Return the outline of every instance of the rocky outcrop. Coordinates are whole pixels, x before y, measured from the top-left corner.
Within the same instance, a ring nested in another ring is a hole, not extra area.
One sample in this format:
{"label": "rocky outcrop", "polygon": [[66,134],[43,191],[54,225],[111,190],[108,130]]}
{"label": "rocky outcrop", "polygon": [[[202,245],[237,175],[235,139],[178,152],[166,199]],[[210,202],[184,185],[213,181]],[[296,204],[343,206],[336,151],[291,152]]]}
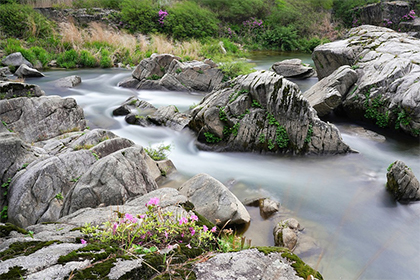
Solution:
{"label": "rocky outcrop", "polygon": [[403,33],[398,33],[390,29],[365,25],[350,30],[346,39],[318,46],[313,53],[313,59],[320,79],[331,74],[342,65],[351,65],[356,71],[358,78],[353,89],[344,96],[343,103],[336,112],[344,114],[353,119],[373,122],[378,126],[398,130],[418,138],[420,134],[420,103],[418,98],[420,74],[420,40]]}
{"label": "rocky outcrop", "polygon": [[199,174],[187,181],[179,188],[179,192],[195,205],[195,210],[201,214],[210,221],[220,226],[223,226],[227,223],[231,225],[236,225],[245,224],[250,222],[250,216],[249,214],[243,205],[223,184],[207,174]]}
{"label": "rocky outcrop", "polygon": [[406,20],[404,17],[410,12],[411,8],[409,1],[379,1],[381,2],[359,7],[354,9],[354,18],[353,20],[355,24],[361,24],[359,23],[381,26],[383,25],[398,28],[399,23]]}
{"label": "rocky outcrop", "polygon": [[27,60],[26,60],[20,52],[16,52],[9,55],[2,59],[1,63],[4,65],[9,66],[18,67],[22,65],[22,64],[27,65],[27,66],[32,68],[34,66]]}
{"label": "rocky outcrop", "polygon": [[342,141],[339,131],[334,125],[321,121],[317,116],[315,111],[301,93],[299,89],[295,84],[272,72],[260,71],[248,75],[240,76],[222,86],[217,90],[206,96],[203,100],[191,113],[192,119],[188,126],[198,134],[198,147],[205,150],[226,151],[249,151],[302,154],[337,154],[350,152],[350,148]]}
{"label": "rocky outcrop", "polygon": [[169,54],[162,54],[160,55],[154,54],[150,57],[141,61],[132,74],[133,78],[120,82],[118,86],[127,87],[133,87],[139,89],[161,90],[180,91],[187,91],[210,92],[220,84],[223,78],[223,74],[212,61],[207,60],[203,62],[198,61],[182,62],[180,58]]}
{"label": "rocky outcrop", "polygon": [[117,11],[110,9],[93,8],[71,9],[51,8],[45,7],[47,8],[36,8],[36,10],[48,18],[54,19],[54,21],[67,23],[68,18],[72,18],[72,21],[80,25],[86,25],[92,22],[96,22],[100,21],[106,23],[111,23],[113,18],[112,14]]}
{"label": "rocky outcrop", "polygon": [[24,64],[21,64],[14,74],[20,78],[35,77],[45,77],[45,75],[40,72],[39,71]]}
{"label": "rocky outcrop", "polygon": [[63,98],[56,96],[46,97],[42,96],[38,98],[14,98],[6,100],[0,100],[0,120],[5,123],[9,129],[18,134],[20,138],[29,143],[47,139],[57,136],[71,130],[83,130],[86,126],[86,121],[81,107],[77,105],[76,101],[72,98]]}
{"label": "rocky outcrop", "polygon": [[278,62],[274,63],[272,66],[272,70],[278,74],[284,76],[282,77],[288,78],[305,79],[310,77],[314,75],[315,73],[314,69],[310,66],[308,64],[304,64],[301,59],[287,59],[289,60],[285,60]]}
{"label": "rocky outcrop", "polygon": [[357,74],[350,66],[346,65],[340,67],[330,75],[324,78],[305,92],[303,93],[304,97],[308,100],[310,104],[317,112],[318,116],[323,116],[327,115],[331,112],[336,108],[342,104],[342,98],[348,93],[352,86],[356,83],[357,79]]}
{"label": "rocky outcrop", "polygon": [[403,202],[407,202],[420,200],[420,184],[418,180],[415,176],[413,172],[404,162],[398,160],[392,163],[388,169],[387,178],[387,182],[386,187],[389,192],[393,194],[396,200]]}
{"label": "rocky outcrop", "polygon": [[38,85],[29,84],[17,82],[4,81],[6,82],[0,82],[0,100],[3,99],[8,99],[20,97],[39,97],[45,95],[45,94]]}
{"label": "rocky outcrop", "polygon": [[56,81],[55,82],[56,86],[59,87],[68,88],[72,88],[81,83],[82,82],[81,77],[76,75],[72,75],[72,76],[62,78]]}

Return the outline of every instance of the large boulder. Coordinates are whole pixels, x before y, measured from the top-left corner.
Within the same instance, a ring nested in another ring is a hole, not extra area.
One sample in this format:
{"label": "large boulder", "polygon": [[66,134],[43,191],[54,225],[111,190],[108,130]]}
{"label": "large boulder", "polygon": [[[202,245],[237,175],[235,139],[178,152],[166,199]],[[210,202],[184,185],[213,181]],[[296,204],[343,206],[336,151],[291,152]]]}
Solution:
{"label": "large boulder", "polygon": [[181,131],[183,129],[187,126],[191,119],[189,115],[179,112],[177,108],[173,104],[168,106],[160,107],[157,111],[147,117],[150,122],[156,125],[165,126],[177,131]]}
{"label": "large boulder", "polygon": [[82,82],[81,77],[76,75],[72,75],[72,76],[65,77],[57,80],[56,82],[55,80],[55,85],[58,87],[68,88],[72,88],[81,83]]}
{"label": "large boulder", "polygon": [[272,66],[273,71],[280,75],[284,76],[286,78],[292,78],[303,79],[308,78],[314,75],[315,73],[314,69],[310,66],[307,64],[303,64],[302,60],[298,59],[287,59],[289,60],[285,60],[278,62],[274,63]]}
{"label": "large boulder", "polygon": [[82,108],[77,105],[76,101],[72,98],[63,98],[56,96],[42,96],[38,98],[28,98],[24,97],[5,100],[0,100],[0,120],[6,124],[9,129],[18,134],[20,138],[29,143],[47,139],[57,136],[68,131],[81,130],[85,129],[86,125]]}
{"label": "large boulder", "polygon": [[45,95],[45,94],[38,85],[29,84],[17,82],[11,82],[7,81],[5,82],[0,82],[0,100],[3,99],[7,99],[21,97],[39,97]]}
{"label": "large boulder", "polygon": [[145,162],[145,155],[142,147],[130,147],[113,153],[101,159],[91,166],[87,172],[83,174],[65,198],[63,208],[61,215],[64,216],[86,207],[97,207],[100,205],[120,205],[125,203],[128,199],[136,196],[143,195],[153,190],[157,189],[157,185],[149,172],[148,166]]}
{"label": "large boulder", "polygon": [[314,51],[313,58],[319,77],[323,78],[331,74],[342,65],[351,65],[356,71],[358,78],[353,89],[344,96],[342,105],[336,111],[354,119],[374,122],[378,126],[399,130],[418,138],[420,134],[420,104],[418,96],[420,89],[420,40],[403,33],[399,33],[387,28],[364,25],[350,30],[346,39],[318,46]]}
{"label": "large boulder", "polygon": [[223,74],[216,64],[211,61],[207,60],[203,62],[199,61],[181,62],[181,58],[168,54],[154,54],[150,57],[141,61],[132,74],[133,78],[120,82],[118,86],[127,87],[133,87],[139,89],[159,90],[182,91],[187,91],[210,92],[220,84],[223,78]]}
{"label": "large boulder", "polygon": [[20,78],[33,77],[45,77],[45,75],[40,72],[39,71],[24,64],[21,64],[14,74]]}
{"label": "large boulder", "polygon": [[333,125],[320,120],[315,111],[301,93],[297,85],[272,72],[266,71],[260,71],[246,75],[240,76],[205,97],[201,103],[191,111],[192,119],[189,125],[198,135],[198,147],[202,149],[221,151],[250,151],[299,154],[335,154],[346,153],[351,150],[343,141],[337,128]]}
{"label": "large boulder", "polygon": [[4,65],[9,66],[18,67],[23,64],[29,66],[29,67],[33,67],[33,65],[27,60],[24,57],[20,52],[16,52],[9,55],[2,59],[1,63]]}
{"label": "large boulder", "polygon": [[357,76],[356,72],[350,66],[346,65],[340,67],[330,75],[324,78],[305,92],[303,94],[307,99],[312,107],[317,111],[318,116],[323,116],[328,114],[340,105],[342,104],[342,99],[347,93],[355,83],[357,80]]}
{"label": "large boulder", "polygon": [[250,216],[249,214],[241,202],[223,184],[207,174],[198,174],[186,182],[179,188],[179,192],[195,205],[195,210],[210,221],[220,226],[224,226],[227,222],[232,225],[236,225],[245,224],[250,222]]}
{"label": "large boulder", "polygon": [[387,182],[386,186],[387,190],[393,194],[396,200],[404,202],[415,201],[420,200],[420,184],[418,180],[415,176],[413,172],[404,162],[397,160],[388,168],[387,178]]}
{"label": "large boulder", "polygon": [[398,27],[398,25],[411,10],[410,3],[407,1],[380,1],[380,2],[355,8],[354,11],[354,20],[355,24],[360,23],[380,26],[382,25],[393,26]]}

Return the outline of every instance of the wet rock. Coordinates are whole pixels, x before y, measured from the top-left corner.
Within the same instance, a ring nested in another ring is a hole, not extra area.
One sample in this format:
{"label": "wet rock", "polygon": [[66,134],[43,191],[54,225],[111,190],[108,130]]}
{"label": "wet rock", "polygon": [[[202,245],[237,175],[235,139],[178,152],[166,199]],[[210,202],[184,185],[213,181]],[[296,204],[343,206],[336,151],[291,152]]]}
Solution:
{"label": "wet rock", "polygon": [[417,138],[420,134],[420,103],[418,99],[418,93],[420,89],[420,75],[420,40],[403,33],[398,33],[390,29],[375,26],[363,25],[350,30],[346,39],[319,46],[314,50],[313,58],[319,77],[323,78],[331,74],[342,65],[351,65],[356,71],[358,78],[353,88],[343,98],[342,106],[336,109],[336,113],[343,114],[352,119],[372,122],[379,127],[387,128],[403,132]]}
{"label": "wet rock", "polygon": [[125,102],[121,104],[121,106],[117,108],[113,111],[113,115],[116,116],[120,116],[127,115],[133,112],[134,110],[140,116],[146,116],[149,114],[153,113],[158,109],[148,102],[143,100],[140,100],[134,96],[133,96],[129,98],[125,101]]}
{"label": "wet rock", "polygon": [[265,219],[269,218],[271,216],[275,213],[279,211],[279,204],[277,201],[271,200],[272,199],[261,197],[263,198],[247,199],[245,200],[244,204],[247,206],[259,207],[260,209],[260,215]]}
{"label": "wet rock", "polygon": [[285,220],[277,224],[273,230],[275,245],[288,248],[290,250],[294,250],[298,242],[298,231],[301,230],[300,225],[298,221],[292,218]]}
{"label": "wet rock", "polygon": [[33,65],[27,60],[24,57],[20,52],[16,52],[9,55],[2,59],[1,63],[4,65],[9,66],[19,67],[20,66],[23,64],[29,67],[33,67]]}
{"label": "wet rock", "polygon": [[317,112],[318,116],[323,116],[328,114],[336,108],[342,104],[342,99],[352,87],[357,80],[357,76],[356,71],[352,70],[350,66],[346,65],[339,68],[330,75],[326,77],[313,86],[303,94],[308,100],[310,104]]}
{"label": "wet rock", "polygon": [[314,75],[315,73],[314,69],[307,64],[303,64],[302,60],[298,59],[289,59],[287,60],[282,60],[284,61],[274,63],[272,66],[273,71],[280,75],[284,76],[286,78],[290,78],[305,79],[310,77]]}
{"label": "wet rock", "polygon": [[3,99],[7,99],[21,97],[37,97],[44,96],[45,94],[38,85],[29,84],[17,82],[13,82],[7,81],[5,82],[0,82],[0,100]]}
{"label": "wet rock", "polygon": [[117,86],[125,88],[138,88],[140,81],[138,79],[134,78],[128,78],[118,83]]}
{"label": "wet rock", "polygon": [[21,64],[14,74],[20,78],[33,77],[45,77],[45,75],[40,72],[39,71],[24,64]]}
{"label": "wet rock", "polygon": [[0,67],[0,81],[2,81],[3,79],[3,81],[7,80],[7,76],[13,74],[10,71],[9,67]]}
{"label": "wet rock", "polygon": [[186,114],[180,113],[176,107],[172,105],[168,106],[160,107],[156,112],[148,116],[148,120],[152,123],[156,125],[165,126],[177,131],[180,131],[186,127],[192,118]]}
{"label": "wet rock", "polygon": [[72,88],[81,83],[82,82],[81,77],[76,75],[72,75],[72,76],[62,78],[56,81],[55,82],[56,86],[66,88]]}
{"label": "wet rock", "polygon": [[342,141],[339,131],[334,125],[321,121],[317,116],[315,111],[301,93],[295,84],[272,72],[264,71],[259,71],[248,75],[240,76],[205,97],[202,101],[191,113],[192,119],[188,126],[197,133],[198,147],[203,150],[226,151],[250,151],[299,154],[338,154],[350,152],[350,148]]}
{"label": "wet rock", "polygon": [[250,216],[249,214],[241,202],[221,183],[207,174],[198,174],[186,182],[179,188],[179,192],[187,197],[195,206],[195,210],[210,221],[220,226],[224,226],[228,221],[230,225],[236,225],[245,224],[250,222]]}
{"label": "wet rock", "polygon": [[387,178],[387,182],[386,186],[387,190],[393,194],[396,200],[403,202],[407,202],[420,200],[420,184],[418,180],[415,176],[413,172],[404,162],[397,160],[388,168]]}

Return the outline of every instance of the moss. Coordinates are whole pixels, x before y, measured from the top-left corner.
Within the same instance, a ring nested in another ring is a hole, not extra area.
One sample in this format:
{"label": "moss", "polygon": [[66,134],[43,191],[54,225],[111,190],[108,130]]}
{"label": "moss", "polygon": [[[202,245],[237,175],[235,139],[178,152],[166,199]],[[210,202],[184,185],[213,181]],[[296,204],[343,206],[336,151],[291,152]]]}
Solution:
{"label": "moss", "polygon": [[53,241],[49,241],[45,242],[41,241],[17,242],[16,242],[10,245],[8,249],[1,252],[0,253],[0,260],[2,261],[20,256],[27,256],[43,248],[52,245],[50,244],[58,243],[56,244],[62,243],[62,242],[55,240]]}
{"label": "moss", "polygon": [[215,224],[211,222],[199,213],[194,210],[195,206],[191,202],[187,201],[186,203],[182,203],[181,205],[187,212],[189,211],[193,211],[196,216],[198,217],[198,221],[196,221],[196,223],[197,225],[203,227],[201,226],[205,225],[209,228],[213,228],[215,225]]}
{"label": "moss", "polygon": [[298,276],[302,277],[305,279],[309,279],[307,278],[311,275],[320,280],[324,279],[323,278],[321,274],[303,262],[298,256],[293,254],[289,252],[284,252],[283,254],[282,252],[282,257],[286,258],[291,261],[293,261],[292,266],[295,270]]}
{"label": "moss", "polygon": [[263,247],[252,247],[255,248],[259,251],[265,254],[266,255],[273,253],[279,253],[288,252],[288,249],[281,247],[273,247],[275,246],[270,247],[266,247],[262,246]]}
{"label": "moss", "polygon": [[[87,268],[82,270],[77,270],[73,275],[72,273],[71,278],[69,277],[64,278],[66,279],[109,279],[106,277],[110,272],[110,271],[114,265],[115,261],[116,263],[116,258],[114,257],[101,262],[99,262]],[[143,279],[145,278],[140,278]]]}
{"label": "moss", "polygon": [[99,261],[108,258],[110,254],[114,254],[118,251],[114,247],[104,244],[88,244],[88,245],[75,251],[73,251],[68,254],[64,256],[60,256],[57,263],[62,264],[72,261],[80,261],[81,259],[86,260],[86,259],[93,260],[93,262]]}
{"label": "moss", "polygon": [[15,231],[24,234],[28,234],[28,232],[26,230],[15,225],[10,223],[6,223],[5,225],[1,226],[0,227],[0,237],[5,237],[9,235],[11,233],[9,232]]}
{"label": "moss", "polygon": [[0,274],[0,279],[10,280],[11,279],[23,279],[22,277],[24,276],[27,270],[20,266],[15,266],[8,269],[10,270],[6,273]]}

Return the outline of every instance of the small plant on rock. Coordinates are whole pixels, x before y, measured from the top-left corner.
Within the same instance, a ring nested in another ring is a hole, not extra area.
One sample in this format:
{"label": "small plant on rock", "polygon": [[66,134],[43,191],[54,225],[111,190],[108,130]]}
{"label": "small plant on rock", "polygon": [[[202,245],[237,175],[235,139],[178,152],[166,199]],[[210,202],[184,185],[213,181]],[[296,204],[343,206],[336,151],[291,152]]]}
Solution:
{"label": "small plant on rock", "polygon": [[145,151],[153,160],[158,161],[167,159],[168,155],[172,148],[172,144],[166,145],[165,146],[162,142],[157,148],[148,147],[143,149],[145,150]]}

